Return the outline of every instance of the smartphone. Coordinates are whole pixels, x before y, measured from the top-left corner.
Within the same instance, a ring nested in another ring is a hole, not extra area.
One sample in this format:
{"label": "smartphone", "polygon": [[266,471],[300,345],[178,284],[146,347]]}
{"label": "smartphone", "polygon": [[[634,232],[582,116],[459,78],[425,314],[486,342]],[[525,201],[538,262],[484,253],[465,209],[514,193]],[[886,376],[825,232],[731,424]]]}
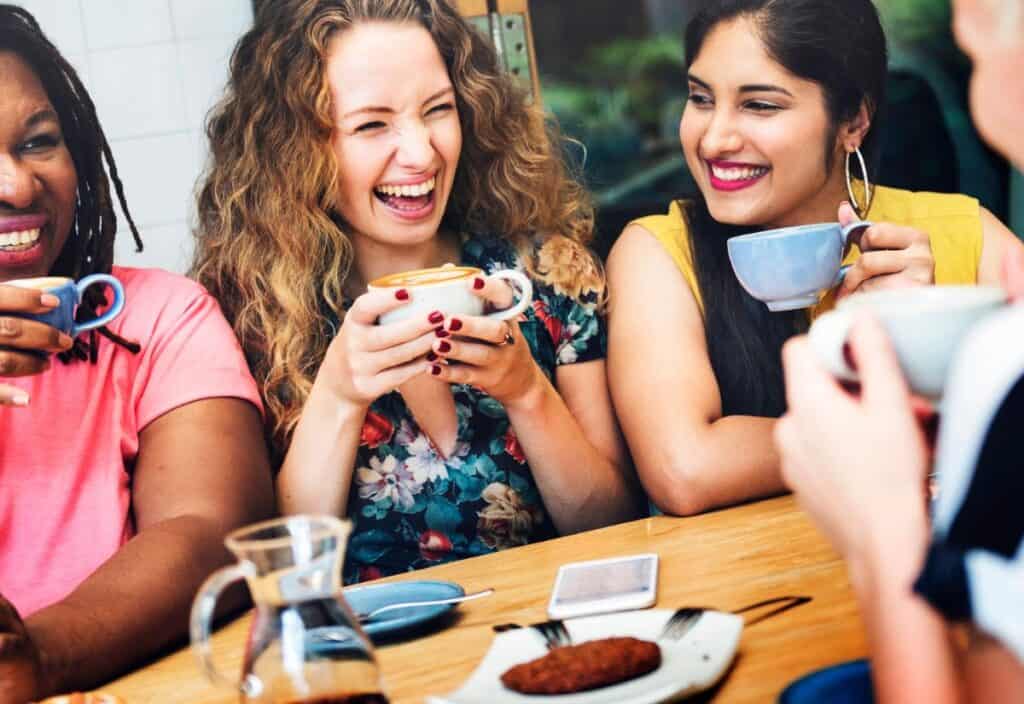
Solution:
{"label": "smartphone", "polygon": [[562,619],[618,611],[651,607],[656,601],[658,564],[658,555],[652,553],[582,562],[568,563],[559,568],[547,610],[550,618]]}

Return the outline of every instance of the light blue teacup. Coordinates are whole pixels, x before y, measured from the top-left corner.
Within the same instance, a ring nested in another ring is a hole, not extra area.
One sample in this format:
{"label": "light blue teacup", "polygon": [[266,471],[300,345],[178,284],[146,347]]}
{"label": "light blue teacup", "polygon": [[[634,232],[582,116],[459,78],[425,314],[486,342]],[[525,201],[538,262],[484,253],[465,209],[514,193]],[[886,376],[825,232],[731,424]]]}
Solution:
{"label": "light blue teacup", "polygon": [[817,304],[822,293],[840,284],[848,268],[841,265],[850,235],[871,225],[869,221],[859,221],[843,227],[836,223],[819,223],[768,230],[730,238],[727,243],[728,254],[734,271],[743,288],[753,297],[766,303],[769,310],[774,312],[806,308]]}
{"label": "light blue teacup", "polygon": [[[119,280],[107,274],[96,274],[84,277],[78,283],[67,277],[42,277],[1,282],[5,285],[36,289],[57,296],[60,301],[58,306],[44,313],[34,314],[7,314],[13,317],[19,317],[38,321],[62,331],[73,338],[83,332],[103,326],[115,319],[123,310],[125,299],[123,287]],[[75,314],[85,292],[92,285],[107,284],[114,293],[114,300],[105,312],[97,318],[83,323],[75,323]]]}

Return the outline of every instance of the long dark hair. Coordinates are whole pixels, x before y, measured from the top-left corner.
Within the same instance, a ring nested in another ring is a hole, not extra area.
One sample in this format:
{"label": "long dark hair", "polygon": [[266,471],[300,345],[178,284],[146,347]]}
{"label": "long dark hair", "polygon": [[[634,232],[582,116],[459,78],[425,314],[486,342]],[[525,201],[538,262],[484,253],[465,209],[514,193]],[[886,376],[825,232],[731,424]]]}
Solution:
{"label": "long dark hair", "polygon": [[[113,264],[116,218],[108,183],[113,182],[122,210],[128,220],[138,251],[142,251],[142,242],[130,214],[110,147],[98,121],[94,105],[74,69],[46,37],[32,15],[20,7],[0,3],[0,50],[13,52],[28,64],[41,83],[59,119],[64,138],[77,172],[77,200],[72,228],[50,274],[78,279],[93,273],[109,273]],[[98,345],[97,333],[134,352],[139,352],[139,345],[125,340],[103,327],[90,333],[87,341],[78,340],[71,350],[60,355],[61,360],[85,359],[96,360]],[[81,321],[97,318],[97,309],[106,304],[105,296],[97,286],[87,291],[76,316]]]}
{"label": "long dark hair", "polygon": [[[874,117],[861,148],[869,165],[878,163],[880,108],[884,105],[887,58],[884,33],[871,0],[712,0],[690,21],[685,34],[686,66],[692,65],[710,31],[720,23],[742,17],[751,19],[769,55],[792,74],[821,85],[832,127],[824,148],[826,170],[832,168],[833,144],[840,124],[854,118],[865,101]],[[727,238],[760,229],[754,226],[732,226],[715,221],[700,193],[684,202],[695,270],[704,306],[706,344],[720,391],[723,415],[780,416],[786,408],[780,353],[784,340],[806,328],[809,319],[805,310],[774,314],[742,289],[731,269],[726,250]]]}

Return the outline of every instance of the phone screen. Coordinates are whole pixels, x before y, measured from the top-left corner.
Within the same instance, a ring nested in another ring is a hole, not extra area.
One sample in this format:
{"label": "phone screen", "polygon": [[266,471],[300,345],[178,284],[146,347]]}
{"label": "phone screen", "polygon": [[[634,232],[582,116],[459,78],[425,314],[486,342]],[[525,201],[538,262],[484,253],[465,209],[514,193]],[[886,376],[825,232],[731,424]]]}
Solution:
{"label": "phone screen", "polygon": [[566,567],[560,581],[555,601],[559,604],[572,604],[628,594],[649,592],[653,587],[653,572],[656,562],[650,558],[637,559],[594,565],[583,565]]}

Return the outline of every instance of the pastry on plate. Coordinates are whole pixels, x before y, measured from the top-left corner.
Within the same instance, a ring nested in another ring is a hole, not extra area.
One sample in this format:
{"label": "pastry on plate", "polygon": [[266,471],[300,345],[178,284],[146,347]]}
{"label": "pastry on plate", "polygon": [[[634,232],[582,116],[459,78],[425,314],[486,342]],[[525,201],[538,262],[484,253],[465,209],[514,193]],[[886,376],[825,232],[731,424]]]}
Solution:
{"label": "pastry on plate", "polygon": [[661,665],[661,651],[656,643],[631,637],[610,637],[586,642],[576,645],[553,648],[542,657],[512,667],[500,676],[505,687],[524,694],[566,694],[598,688],[635,678],[656,670]]}

